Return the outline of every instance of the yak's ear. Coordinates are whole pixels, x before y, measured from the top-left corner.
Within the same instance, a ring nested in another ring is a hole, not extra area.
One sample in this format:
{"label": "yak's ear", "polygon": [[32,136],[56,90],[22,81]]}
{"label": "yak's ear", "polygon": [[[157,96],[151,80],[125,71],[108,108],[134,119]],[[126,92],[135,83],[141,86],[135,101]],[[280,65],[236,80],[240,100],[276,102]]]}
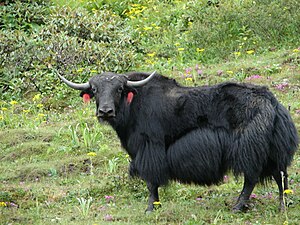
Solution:
{"label": "yak's ear", "polygon": [[80,96],[81,97],[85,96],[84,95],[84,94],[88,94],[90,97],[91,98],[95,97],[94,96],[94,94],[90,88],[89,89],[81,91]]}
{"label": "yak's ear", "polygon": [[137,90],[135,88],[127,86],[125,86],[124,89],[124,93],[127,94],[130,92],[132,92],[135,96],[137,94]]}

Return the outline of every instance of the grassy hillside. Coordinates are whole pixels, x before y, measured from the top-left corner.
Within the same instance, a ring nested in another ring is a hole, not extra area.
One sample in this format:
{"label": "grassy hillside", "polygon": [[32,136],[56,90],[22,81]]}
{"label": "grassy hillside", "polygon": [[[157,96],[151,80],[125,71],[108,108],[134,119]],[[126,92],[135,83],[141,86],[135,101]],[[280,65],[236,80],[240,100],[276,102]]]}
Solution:
{"label": "grassy hillside", "polygon": [[214,84],[225,81],[249,82],[268,86],[284,106],[288,108],[299,131],[300,127],[300,54],[298,1],[264,1],[260,3],[252,1],[204,1],[101,1],[26,1],[1,5],[0,38],[0,58],[0,92],[0,224],[201,224],[300,224],[300,152],[296,153],[293,164],[289,169],[289,183],[293,194],[286,195],[287,212],[278,213],[278,191],[274,181],[265,186],[257,186],[252,194],[249,212],[233,214],[231,209],[242,188],[242,178],[236,179],[229,172],[221,185],[208,187],[181,184],[176,182],[160,189],[162,207],[148,215],[143,214],[147,204],[148,193],[144,181],[129,178],[127,171],[129,160],[128,156],[122,149],[116,134],[109,126],[98,123],[94,117],[95,103],[84,104],[77,93],[61,85],[55,74],[56,69],[73,80],[81,81],[101,71],[149,71],[156,70],[165,75],[176,79],[179,83],[189,86]]}

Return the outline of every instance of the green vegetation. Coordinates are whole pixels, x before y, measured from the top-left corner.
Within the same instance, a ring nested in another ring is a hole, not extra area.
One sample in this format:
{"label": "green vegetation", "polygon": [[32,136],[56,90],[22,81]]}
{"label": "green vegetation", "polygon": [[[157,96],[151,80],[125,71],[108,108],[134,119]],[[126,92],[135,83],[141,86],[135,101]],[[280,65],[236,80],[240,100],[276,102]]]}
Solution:
{"label": "green vegetation", "polygon": [[300,155],[299,150],[289,171],[290,189],[294,191],[285,198],[288,206],[286,213],[278,213],[278,192],[275,182],[256,187],[252,196],[250,211],[235,214],[230,211],[242,187],[242,179],[235,179],[230,173],[225,177],[223,185],[207,187],[182,185],[176,182],[160,189],[162,207],[149,215],[144,215],[147,202],[148,192],[143,181],[129,178],[127,174],[129,158],[122,149],[114,131],[106,125],[99,124],[94,117],[94,104],[83,104],[77,93],[63,85],[55,75],[55,70],[72,80],[80,82],[97,73],[104,71],[124,72],[129,71],[157,71],[176,80],[183,85],[208,85],[230,80],[267,85],[290,111],[299,131],[300,129],[300,2],[296,0],[276,1],[203,1],[176,1],[140,0],[135,2],[130,0],[34,1],[6,1],[0,3],[0,171],[0,224],[101,224],[105,223],[126,224],[299,224],[300,196]]}

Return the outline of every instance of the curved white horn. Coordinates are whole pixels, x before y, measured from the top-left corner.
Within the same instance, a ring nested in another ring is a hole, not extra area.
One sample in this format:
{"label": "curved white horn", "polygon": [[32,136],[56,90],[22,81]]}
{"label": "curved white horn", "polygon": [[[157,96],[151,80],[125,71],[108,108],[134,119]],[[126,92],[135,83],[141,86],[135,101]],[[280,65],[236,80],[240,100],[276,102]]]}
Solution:
{"label": "curved white horn", "polygon": [[62,76],[57,72],[56,72],[58,76],[59,76],[62,81],[70,87],[77,90],[85,90],[89,88],[90,88],[90,86],[89,82],[83,83],[82,84],[74,83],[68,80]]}
{"label": "curved white horn", "polygon": [[138,81],[127,81],[127,85],[133,87],[139,87],[144,85],[150,81],[154,76],[156,72],[155,70],[154,72],[145,79]]}

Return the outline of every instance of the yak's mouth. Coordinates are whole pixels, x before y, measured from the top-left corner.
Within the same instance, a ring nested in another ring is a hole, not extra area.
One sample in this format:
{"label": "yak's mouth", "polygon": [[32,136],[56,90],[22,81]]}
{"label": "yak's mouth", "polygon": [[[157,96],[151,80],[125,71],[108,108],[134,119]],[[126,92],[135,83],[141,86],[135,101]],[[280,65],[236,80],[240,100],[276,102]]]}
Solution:
{"label": "yak's mouth", "polygon": [[96,115],[97,118],[99,122],[108,122],[114,119],[115,117],[116,116],[104,115],[100,115],[102,116]]}

